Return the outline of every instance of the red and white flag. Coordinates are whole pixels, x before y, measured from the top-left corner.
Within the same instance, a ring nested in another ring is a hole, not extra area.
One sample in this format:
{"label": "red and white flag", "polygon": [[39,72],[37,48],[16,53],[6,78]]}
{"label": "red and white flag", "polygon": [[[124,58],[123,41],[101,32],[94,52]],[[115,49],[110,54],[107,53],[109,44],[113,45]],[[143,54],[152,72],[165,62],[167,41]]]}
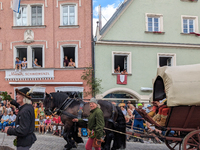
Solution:
{"label": "red and white flag", "polygon": [[119,74],[121,75],[117,75],[117,84],[122,84],[126,85],[127,83],[127,75],[123,75]]}

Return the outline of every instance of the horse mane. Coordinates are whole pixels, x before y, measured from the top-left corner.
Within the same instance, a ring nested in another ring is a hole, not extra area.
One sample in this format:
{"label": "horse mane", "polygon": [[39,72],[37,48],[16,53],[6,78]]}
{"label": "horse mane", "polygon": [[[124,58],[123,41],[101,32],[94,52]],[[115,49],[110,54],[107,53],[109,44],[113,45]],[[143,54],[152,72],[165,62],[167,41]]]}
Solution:
{"label": "horse mane", "polygon": [[54,92],[49,94],[53,97],[53,102],[56,107],[59,107],[69,96],[65,93],[58,92]]}

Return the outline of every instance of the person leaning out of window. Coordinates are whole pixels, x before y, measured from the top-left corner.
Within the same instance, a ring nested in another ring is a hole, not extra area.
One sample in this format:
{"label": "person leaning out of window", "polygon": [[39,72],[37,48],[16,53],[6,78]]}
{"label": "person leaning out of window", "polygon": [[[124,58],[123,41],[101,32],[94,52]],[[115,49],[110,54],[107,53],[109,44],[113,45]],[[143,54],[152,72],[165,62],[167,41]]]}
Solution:
{"label": "person leaning out of window", "polygon": [[19,60],[19,57],[16,57],[15,66],[15,72],[16,72],[18,68],[20,73],[21,71],[21,60]]}
{"label": "person leaning out of window", "polygon": [[75,61],[74,63],[72,58],[70,58],[70,61],[68,65],[70,67],[75,67]]}
{"label": "person leaning out of window", "polygon": [[36,61],[38,61],[36,57],[33,63],[33,67],[36,67],[37,68],[42,66],[37,64],[39,63]]}
{"label": "person leaning out of window", "polygon": [[27,64],[26,57],[24,57],[22,63],[22,69],[26,69],[27,68]]}

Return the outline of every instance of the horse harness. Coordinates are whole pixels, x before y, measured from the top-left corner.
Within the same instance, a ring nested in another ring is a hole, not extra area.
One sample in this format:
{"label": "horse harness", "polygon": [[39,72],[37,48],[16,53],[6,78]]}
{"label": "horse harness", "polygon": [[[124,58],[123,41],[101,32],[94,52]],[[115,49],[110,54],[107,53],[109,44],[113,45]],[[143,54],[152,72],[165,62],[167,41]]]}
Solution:
{"label": "horse harness", "polygon": [[83,107],[85,103],[83,102],[81,102],[79,108],[78,112],[78,116],[72,114],[65,111],[75,100],[76,99],[69,99],[67,98],[55,112],[56,113],[59,115],[62,115],[63,114],[71,118],[76,118],[81,119],[83,110]]}
{"label": "horse harness", "polygon": [[[82,118],[83,108],[85,104],[85,102],[80,102],[79,108],[78,111],[78,116],[72,114],[65,111],[75,100],[76,99],[69,99],[67,98],[55,112],[56,113],[59,115],[62,115],[63,114],[71,118],[75,118],[80,119]],[[114,119],[115,111],[113,103],[112,105],[112,114],[111,118],[107,119],[107,121],[112,123],[115,124]]]}

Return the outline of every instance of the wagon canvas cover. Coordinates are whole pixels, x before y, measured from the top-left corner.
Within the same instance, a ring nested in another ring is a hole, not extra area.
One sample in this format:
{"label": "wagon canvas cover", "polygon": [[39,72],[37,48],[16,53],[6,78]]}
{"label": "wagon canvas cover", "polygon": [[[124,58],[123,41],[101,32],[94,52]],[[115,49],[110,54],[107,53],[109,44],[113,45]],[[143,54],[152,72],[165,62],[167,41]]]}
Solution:
{"label": "wagon canvas cover", "polygon": [[170,106],[191,105],[200,105],[200,63],[195,65],[176,66],[172,67],[162,67],[157,69],[157,76],[154,83],[153,96],[153,100],[159,100],[166,97],[167,99],[167,105]]}

